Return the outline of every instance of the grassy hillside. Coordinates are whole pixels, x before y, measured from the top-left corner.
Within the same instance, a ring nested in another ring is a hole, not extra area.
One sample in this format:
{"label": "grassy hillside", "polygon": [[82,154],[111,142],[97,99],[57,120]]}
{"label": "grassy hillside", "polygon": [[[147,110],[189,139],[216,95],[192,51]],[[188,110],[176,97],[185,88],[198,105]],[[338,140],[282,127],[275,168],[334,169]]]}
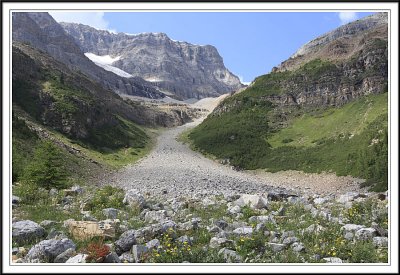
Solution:
{"label": "grassy hillside", "polygon": [[266,102],[247,97],[246,103],[237,105],[228,112],[223,112],[217,115],[210,116],[188,135],[192,142],[194,147],[201,151],[211,154],[220,159],[229,159],[231,164],[248,169],[264,168],[269,171],[290,170],[301,170],[307,172],[317,172],[328,171],[335,172],[339,175],[351,175],[368,179],[367,184],[371,185],[376,190],[385,190],[387,186],[387,158],[388,154],[387,143],[387,93],[376,95],[371,95],[337,108],[333,107],[306,113],[299,117],[291,118],[288,122],[289,126],[278,130],[270,126],[273,122],[271,114],[273,110],[272,106]]}

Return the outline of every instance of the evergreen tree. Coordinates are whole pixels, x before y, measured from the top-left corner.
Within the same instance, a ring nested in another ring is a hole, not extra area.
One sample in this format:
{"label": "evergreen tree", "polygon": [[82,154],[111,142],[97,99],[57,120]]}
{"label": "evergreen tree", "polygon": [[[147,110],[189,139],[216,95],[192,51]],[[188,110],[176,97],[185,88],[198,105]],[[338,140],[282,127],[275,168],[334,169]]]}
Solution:
{"label": "evergreen tree", "polygon": [[62,188],[66,186],[67,173],[65,171],[63,164],[62,155],[59,149],[50,142],[46,141],[48,142],[43,142],[38,145],[34,153],[33,159],[26,169],[24,175],[24,180],[32,182],[36,184],[41,187],[48,189],[53,188]]}

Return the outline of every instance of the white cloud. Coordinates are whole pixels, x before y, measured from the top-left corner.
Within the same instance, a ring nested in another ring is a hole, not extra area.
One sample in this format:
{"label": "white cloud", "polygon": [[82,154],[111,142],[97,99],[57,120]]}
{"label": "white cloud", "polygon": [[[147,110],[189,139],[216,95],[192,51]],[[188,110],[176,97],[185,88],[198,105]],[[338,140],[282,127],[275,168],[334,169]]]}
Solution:
{"label": "white cloud", "polygon": [[346,24],[357,19],[358,17],[357,13],[355,12],[339,12],[338,15],[342,25],[345,24]]}
{"label": "white cloud", "polygon": [[104,12],[61,12],[55,11],[53,12],[49,12],[50,15],[58,22],[63,22],[80,23],[86,25],[88,25],[97,29],[106,30],[108,30],[112,32],[116,32],[116,31],[109,28],[109,23],[104,17]]}

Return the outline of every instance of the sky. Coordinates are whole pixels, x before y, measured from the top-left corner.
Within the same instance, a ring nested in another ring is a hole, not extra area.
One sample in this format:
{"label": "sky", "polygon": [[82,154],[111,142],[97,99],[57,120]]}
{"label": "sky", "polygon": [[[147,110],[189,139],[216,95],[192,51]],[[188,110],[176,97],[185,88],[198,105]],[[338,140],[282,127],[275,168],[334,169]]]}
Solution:
{"label": "sky", "polygon": [[113,32],[123,32],[132,34],[146,32],[164,32],[172,39],[202,45],[214,45],[222,57],[226,67],[240,78],[243,83],[249,83],[256,77],[270,72],[273,67],[278,65],[295,53],[298,48],[313,39],[344,24],[372,14],[365,12],[49,12],[57,22],[72,22],[85,24],[100,29],[104,29]]}

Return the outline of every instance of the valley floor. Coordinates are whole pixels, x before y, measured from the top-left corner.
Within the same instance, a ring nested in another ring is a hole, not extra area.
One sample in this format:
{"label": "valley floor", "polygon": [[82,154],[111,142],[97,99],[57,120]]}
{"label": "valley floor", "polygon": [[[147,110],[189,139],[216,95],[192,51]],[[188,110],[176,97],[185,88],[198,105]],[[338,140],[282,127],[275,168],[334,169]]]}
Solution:
{"label": "valley floor", "polygon": [[252,193],[262,194],[272,190],[283,189],[289,190],[293,193],[303,192],[313,194],[317,193],[323,195],[343,193],[350,191],[360,191],[359,183],[360,179],[349,177],[338,177],[333,174],[310,174],[294,171],[284,171],[276,173],[269,173],[262,171],[235,171],[230,166],[221,164],[216,161],[206,158],[199,153],[191,150],[188,145],[180,143],[177,139],[181,133],[200,124],[201,118],[191,123],[164,131],[158,138],[156,147],[150,154],[138,162],[124,168],[104,179],[104,184],[109,184],[126,189],[136,188],[144,193],[148,193],[153,196],[168,197],[176,197],[188,195],[196,195],[202,197],[209,195],[225,194]]}

